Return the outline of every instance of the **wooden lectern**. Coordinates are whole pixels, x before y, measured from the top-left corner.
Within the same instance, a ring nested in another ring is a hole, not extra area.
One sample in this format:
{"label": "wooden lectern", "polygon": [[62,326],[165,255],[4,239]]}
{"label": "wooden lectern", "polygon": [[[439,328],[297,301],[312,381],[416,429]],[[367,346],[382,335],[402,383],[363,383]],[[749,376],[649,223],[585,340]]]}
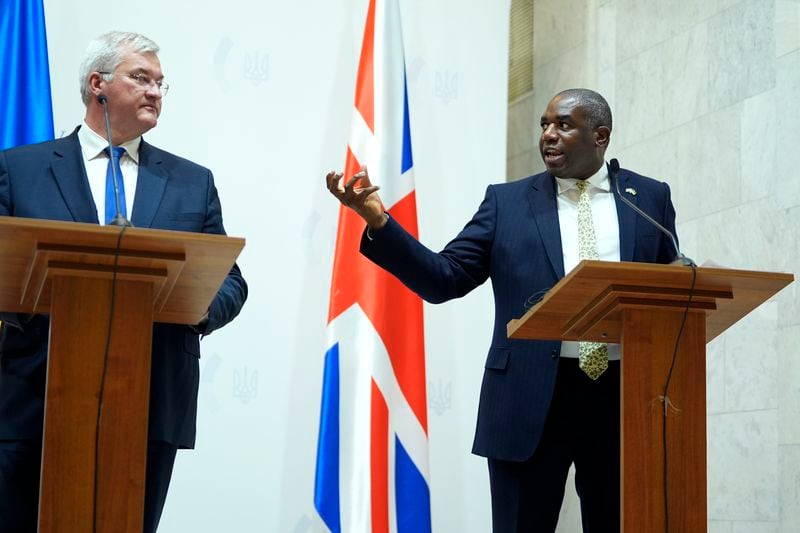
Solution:
{"label": "wooden lectern", "polygon": [[[550,290],[540,302],[519,319],[510,321],[507,326],[508,337],[518,339],[580,340],[620,343],[622,350],[621,381],[621,531],[628,533],[665,532],[663,452],[663,390],[672,360],[675,343],[688,302],[693,273],[690,267],[624,262],[583,261]],[[670,532],[695,533],[707,530],[706,482],[706,404],[705,345],[794,280],[791,274],[697,267],[695,284],[668,392],[667,414],[668,494]]]}
{"label": "wooden lectern", "polygon": [[[5,312],[50,314],[50,329],[39,510],[39,532],[91,532],[96,521],[97,531],[141,533],[143,520],[151,346],[153,322],[198,324],[243,247],[244,239],[215,235],[127,227],[120,237],[121,228],[79,223],[0,217],[0,309]],[[104,385],[98,431],[98,410],[102,381]]]}

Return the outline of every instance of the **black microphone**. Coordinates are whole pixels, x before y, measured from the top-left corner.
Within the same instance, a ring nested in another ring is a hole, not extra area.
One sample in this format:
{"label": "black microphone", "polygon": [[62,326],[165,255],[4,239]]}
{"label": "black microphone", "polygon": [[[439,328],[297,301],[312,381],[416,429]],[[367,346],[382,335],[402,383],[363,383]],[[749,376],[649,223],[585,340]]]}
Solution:
{"label": "black microphone", "polygon": [[123,216],[121,211],[118,182],[119,178],[116,169],[115,154],[113,147],[108,109],[107,97],[103,94],[97,95],[97,101],[103,106],[106,132],[107,136],[109,151],[109,157],[111,160],[112,178],[114,190],[115,207],[116,213],[115,218],[106,225],[133,227],[131,223],[127,218]]}
{"label": "black microphone", "polygon": [[680,250],[678,246],[677,240],[673,233],[660,224],[632,202],[623,196],[619,189],[618,173],[620,169],[618,159],[614,158],[609,161],[609,173],[611,178],[614,183],[617,196],[627,205],[666,235],[668,236],[676,252],[676,256],[671,264],[697,267],[695,263],[692,259],[685,256]]}

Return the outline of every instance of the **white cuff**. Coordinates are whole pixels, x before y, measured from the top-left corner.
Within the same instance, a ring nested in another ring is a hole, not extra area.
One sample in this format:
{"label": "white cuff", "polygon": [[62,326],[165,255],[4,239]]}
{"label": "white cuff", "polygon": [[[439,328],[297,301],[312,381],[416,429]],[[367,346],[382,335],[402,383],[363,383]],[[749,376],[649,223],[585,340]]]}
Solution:
{"label": "white cuff", "polygon": [[[373,241],[373,237],[371,233],[371,228],[368,226],[367,225],[366,235],[369,241]],[[384,215],[388,223],[389,218],[390,218],[388,214],[384,212]]]}

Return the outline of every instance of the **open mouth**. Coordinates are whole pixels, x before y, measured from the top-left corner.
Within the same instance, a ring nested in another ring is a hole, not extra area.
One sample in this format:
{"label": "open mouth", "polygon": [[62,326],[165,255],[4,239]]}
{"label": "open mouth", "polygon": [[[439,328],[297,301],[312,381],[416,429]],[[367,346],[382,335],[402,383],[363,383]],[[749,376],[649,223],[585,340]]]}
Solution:
{"label": "open mouth", "polygon": [[565,155],[560,151],[554,148],[546,148],[543,152],[543,157],[546,164],[551,165],[556,165],[562,163],[565,159]]}

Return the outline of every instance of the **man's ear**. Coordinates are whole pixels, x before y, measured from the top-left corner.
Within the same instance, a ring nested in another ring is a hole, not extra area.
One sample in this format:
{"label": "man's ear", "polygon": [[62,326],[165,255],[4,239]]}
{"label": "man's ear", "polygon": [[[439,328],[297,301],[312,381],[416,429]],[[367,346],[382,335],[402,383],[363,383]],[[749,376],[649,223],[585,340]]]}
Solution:
{"label": "man's ear", "polygon": [[598,147],[605,147],[607,148],[610,142],[611,129],[606,126],[598,126],[594,131],[595,138],[595,142]]}
{"label": "man's ear", "polygon": [[90,90],[95,96],[99,95],[102,91],[99,85],[104,81],[102,75],[96,72],[94,72],[89,75],[88,79],[88,83]]}

